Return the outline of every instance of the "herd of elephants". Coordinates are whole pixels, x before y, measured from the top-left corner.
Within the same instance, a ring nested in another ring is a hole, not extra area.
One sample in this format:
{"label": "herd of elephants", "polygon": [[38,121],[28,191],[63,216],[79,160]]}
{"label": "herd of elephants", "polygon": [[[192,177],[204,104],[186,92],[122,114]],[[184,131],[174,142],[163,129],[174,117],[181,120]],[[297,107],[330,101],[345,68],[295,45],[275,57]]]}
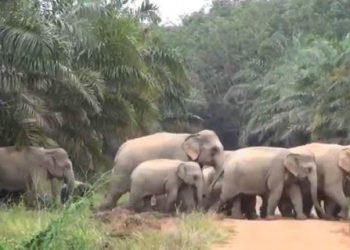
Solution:
{"label": "herd of elephants", "polygon": [[[312,212],[314,208],[318,217],[326,219],[348,219],[350,188],[350,146],[322,143],[312,143],[291,148],[259,146],[247,147],[232,151],[225,150],[217,134],[211,130],[204,130],[193,134],[161,132],[129,140],[121,145],[115,157],[108,190],[103,202],[95,210],[104,210],[113,209],[122,195],[130,191],[128,208],[138,212],[152,210],[164,212],[187,212],[196,209],[204,211],[222,212],[235,218],[254,219],[258,217],[256,210],[256,197],[260,196],[262,200],[259,213],[260,218],[272,219],[276,217],[274,211],[278,208],[282,216],[303,219],[313,216]],[[72,163],[66,151],[61,148],[48,149],[36,147],[17,149],[13,147],[0,148],[0,198],[3,203],[8,193],[21,192],[27,204],[35,203],[43,192],[49,193],[55,202],[64,202],[74,193],[82,194],[92,186],[75,180]]]}

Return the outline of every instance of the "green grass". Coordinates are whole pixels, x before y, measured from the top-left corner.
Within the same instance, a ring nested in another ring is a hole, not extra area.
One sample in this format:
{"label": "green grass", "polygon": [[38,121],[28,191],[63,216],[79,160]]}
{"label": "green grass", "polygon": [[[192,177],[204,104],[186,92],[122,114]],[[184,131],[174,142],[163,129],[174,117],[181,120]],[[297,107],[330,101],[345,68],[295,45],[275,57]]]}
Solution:
{"label": "green grass", "polygon": [[[113,249],[122,250],[178,250],[183,249],[185,250],[206,249],[212,244],[220,242],[225,239],[229,232],[217,226],[217,218],[211,215],[198,213],[182,214],[173,219],[173,228],[163,231],[150,227],[146,224],[123,235],[114,234],[110,231],[110,224],[93,216],[89,208],[91,199],[85,198],[64,209],[48,209],[39,211],[26,209],[23,205],[10,208],[0,208],[0,250],[29,249],[33,249],[58,250],[62,249],[83,250]],[[164,218],[155,216],[151,219],[160,224],[164,223]],[[127,215],[131,221],[134,221],[135,215]],[[117,222],[120,218],[115,218]],[[143,223],[142,221],[134,224]],[[139,215],[144,218],[143,214]],[[115,215],[119,215],[117,211]]]}
{"label": "green grass", "polygon": [[101,249],[107,238],[100,221],[91,218],[91,213],[87,205],[84,204],[77,209],[72,208],[61,210],[42,210],[40,211],[28,210],[22,206],[9,209],[4,208],[0,210],[0,249],[12,250],[13,249]]}

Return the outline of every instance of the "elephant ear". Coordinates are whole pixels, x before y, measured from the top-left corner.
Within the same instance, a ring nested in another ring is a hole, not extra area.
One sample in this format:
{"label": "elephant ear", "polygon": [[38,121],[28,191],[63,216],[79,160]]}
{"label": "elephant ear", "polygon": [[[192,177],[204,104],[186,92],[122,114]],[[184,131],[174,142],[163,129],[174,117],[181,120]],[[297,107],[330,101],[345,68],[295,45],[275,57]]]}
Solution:
{"label": "elephant ear", "polygon": [[295,176],[299,175],[298,174],[298,166],[297,159],[298,155],[296,154],[288,154],[284,160],[284,165],[287,170]]}
{"label": "elephant ear", "polygon": [[180,164],[179,165],[177,170],[177,174],[180,179],[186,182],[187,176],[187,172],[186,165],[182,163]]}
{"label": "elephant ear", "polygon": [[58,164],[59,158],[59,152],[56,150],[47,150],[45,153],[45,157],[46,159],[44,160],[45,164],[44,167],[46,167],[49,173],[54,177],[60,178],[64,177],[65,167],[66,166]]}
{"label": "elephant ear", "polygon": [[339,153],[338,162],[338,166],[342,169],[348,173],[350,173],[350,149],[344,149]]}
{"label": "elephant ear", "polygon": [[182,147],[188,157],[193,161],[197,160],[200,153],[200,144],[198,139],[199,135],[200,134],[196,134],[188,136],[182,145]]}

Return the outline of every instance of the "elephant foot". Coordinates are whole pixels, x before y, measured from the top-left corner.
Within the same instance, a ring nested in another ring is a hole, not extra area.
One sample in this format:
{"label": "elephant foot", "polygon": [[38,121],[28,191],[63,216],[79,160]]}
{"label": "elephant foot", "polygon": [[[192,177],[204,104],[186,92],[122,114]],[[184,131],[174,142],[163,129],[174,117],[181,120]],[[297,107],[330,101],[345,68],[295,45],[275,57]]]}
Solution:
{"label": "elephant foot", "polygon": [[301,220],[306,220],[308,217],[306,215],[302,214],[301,215],[297,215],[296,218],[296,219]]}
{"label": "elephant foot", "polygon": [[348,219],[348,215],[347,211],[343,211],[339,213],[338,216],[340,220],[347,220]]}
{"label": "elephant foot", "polygon": [[337,220],[337,218],[331,215],[325,215],[323,219],[331,221],[333,221]]}
{"label": "elephant foot", "polygon": [[249,219],[252,220],[256,220],[258,218],[257,214],[256,214],[249,216],[248,220]]}
{"label": "elephant foot", "polygon": [[315,219],[317,217],[315,215],[311,214],[310,214],[306,216],[310,219]]}
{"label": "elephant foot", "polygon": [[274,215],[269,215],[264,218],[267,220],[276,220],[278,217]]}
{"label": "elephant foot", "polygon": [[246,218],[242,215],[244,214],[238,213],[232,213],[231,217],[232,215],[232,218],[237,219],[244,219]]}
{"label": "elephant foot", "polygon": [[258,217],[256,213],[252,213],[246,216],[248,218],[246,219],[252,220],[256,220]]}

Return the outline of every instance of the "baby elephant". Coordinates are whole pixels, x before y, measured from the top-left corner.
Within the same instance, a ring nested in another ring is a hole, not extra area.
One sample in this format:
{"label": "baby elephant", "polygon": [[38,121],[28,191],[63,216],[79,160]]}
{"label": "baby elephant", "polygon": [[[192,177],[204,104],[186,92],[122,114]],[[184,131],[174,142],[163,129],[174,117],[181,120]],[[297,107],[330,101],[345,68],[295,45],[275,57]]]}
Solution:
{"label": "baby elephant", "polygon": [[162,159],[152,160],[146,161],[138,165],[131,175],[130,206],[137,211],[141,211],[147,202],[148,205],[152,196],[166,194],[167,198],[165,212],[169,212],[177,199],[180,188],[186,185],[193,186],[196,190],[198,203],[201,204],[203,196],[203,179],[201,169],[199,164],[195,162],[186,162],[178,160]]}

